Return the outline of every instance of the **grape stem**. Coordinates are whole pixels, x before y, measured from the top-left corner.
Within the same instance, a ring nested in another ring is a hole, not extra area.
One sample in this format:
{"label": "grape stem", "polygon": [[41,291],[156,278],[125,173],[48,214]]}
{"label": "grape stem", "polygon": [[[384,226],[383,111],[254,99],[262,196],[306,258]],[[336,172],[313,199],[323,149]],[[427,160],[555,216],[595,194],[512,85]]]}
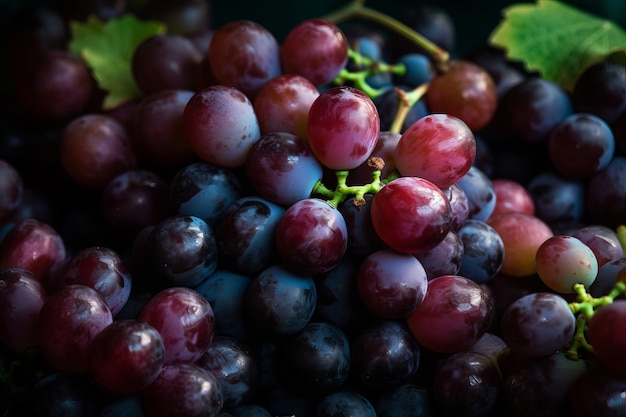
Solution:
{"label": "grape stem", "polygon": [[565,351],[566,357],[573,360],[580,360],[580,355],[579,353],[582,348],[592,354],[594,352],[593,348],[586,339],[586,335],[587,323],[593,316],[598,309],[611,303],[620,295],[626,295],[626,283],[618,281],[613,288],[607,295],[600,297],[594,297],[588,293],[584,285],[579,283],[574,285],[573,289],[576,296],[577,300],[568,304],[572,313],[576,315],[576,328],[575,333]]}
{"label": "grape stem", "polygon": [[368,160],[368,165],[373,168],[372,175],[372,180],[369,184],[352,186],[347,185],[347,180],[349,171],[345,170],[340,170],[335,172],[337,179],[337,184],[334,190],[329,189],[320,181],[317,182],[312,191],[312,195],[318,194],[324,197],[329,205],[336,208],[345,200],[349,197],[354,196],[353,204],[359,207],[367,203],[363,196],[368,193],[375,194],[385,185],[381,179],[381,171],[384,164],[382,158],[377,157],[373,157]]}
{"label": "grape stem", "polygon": [[401,22],[385,14],[365,6],[365,0],[355,0],[345,6],[325,16],[324,19],[337,24],[350,19],[360,18],[369,20],[380,24],[390,29],[403,36],[424,50],[434,63],[437,68],[443,70],[449,58],[449,53],[441,48],[431,41]]}
{"label": "grape stem", "polygon": [[401,133],[403,124],[411,108],[424,96],[427,91],[429,83],[425,83],[408,92],[406,92],[398,87],[394,87],[394,90],[398,96],[398,107],[392,123],[389,130],[395,133]]}

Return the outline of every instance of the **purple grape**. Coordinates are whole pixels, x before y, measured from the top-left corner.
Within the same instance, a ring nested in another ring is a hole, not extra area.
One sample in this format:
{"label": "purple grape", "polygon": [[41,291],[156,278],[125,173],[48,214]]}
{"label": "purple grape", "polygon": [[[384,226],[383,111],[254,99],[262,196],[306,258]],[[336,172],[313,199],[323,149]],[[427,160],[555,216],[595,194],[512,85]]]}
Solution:
{"label": "purple grape", "polygon": [[511,352],[530,357],[546,357],[555,353],[567,345],[574,334],[576,319],[567,302],[563,297],[557,294],[546,292],[538,292],[523,296],[511,303],[504,312],[501,321],[501,337],[507,344]]}
{"label": "purple grape", "polygon": [[624,398],[624,392],[626,392],[626,378],[617,375],[609,368],[599,365],[594,365],[585,371],[572,383],[567,396],[571,411],[573,417],[585,417],[591,415],[602,417],[616,417],[620,416],[626,405]]}
{"label": "purple grape", "polygon": [[613,123],[618,116],[626,109],[626,89],[624,86],[626,82],[626,69],[622,63],[612,61],[608,59],[593,64],[587,67],[579,76],[574,86],[572,93],[572,102],[575,110],[579,112],[588,112],[601,118],[608,123]]}
{"label": "purple grape", "polygon": [[623,223],[626,216],[626,187],[623,186],[626,182],[626,157],[622,156],[615,156],[607,167],[589,179],[586,184],[585,200],[587,211],[591,220],[605,225],[609,227],[616,227]]}
{"label": "purple grape", "polygon": [[463,258],[457,275],[464,276],[471,279],[480,284],[492,279],[500,270],[503,264],[504,256],[504,244],[499,234],[490,226],[485,222],[473,219],[468,219],[458,232],[458,236],[462,240],[463,250]]}
{"label": "purple grape", "polygon": [[475,166],[472,166],[466,174],[458,181],[455,184],[459,186],[466,195],[469,209],[468,215],[468,219],[472,219],[482,221],[488,220],[495,208],[496,200],[496,196],[492,181],[488,176]]}
{"label": "purple grape", "polygon": [[554,172],[549,171],[540,173],[531,179],[526,187],[533,200],[535,207],[535,215],[546,223],[551,224],[562,222],[580,221],[585,213],[584,198],[585,194],[584,183],[578,180],[570,180],[566,179]]}
{"label": "purple grape", "polygon": [[374,196],[371,194],[365,194],[364,197],[366,204],[362,205],[355,204],[355,198],[349,198],[344,201],[337,207],[346,222],[348,237],[346,252],[357,257],[364,257],[378,250],[387,248],[387,246],[382,240],[376,232],[373,226],[370,213],[371,209],[371,202]]}
{"label": "purple grape", "polygon": [[296,333],[305,327],[312,317],[315,309],[317,295],[314,281],[311,277],[298,274],[291,271],[278,263],[267,268],[254,278],[246,293],[244,304],[247,317],[252,326],[262,333],[285,335]]}
{"label": "purple grape", "polygon": [[457,233],[450,231],[442,241],[433,248],[425,251],[417,252],[414,256],[420,261],[426,272],[429,281],[440,276],[449,275],[454,275],[458,274],[461,267],[464,255],[464,248],[463,241]]}

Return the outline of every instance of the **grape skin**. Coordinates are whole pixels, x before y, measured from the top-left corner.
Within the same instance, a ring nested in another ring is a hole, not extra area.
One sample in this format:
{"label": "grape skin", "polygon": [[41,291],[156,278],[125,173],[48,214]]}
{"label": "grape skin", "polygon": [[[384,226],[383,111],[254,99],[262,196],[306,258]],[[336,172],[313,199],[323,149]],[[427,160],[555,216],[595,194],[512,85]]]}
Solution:
{"label": "grape skin", "polygon": [[588,322],[588,331],[587,333],[588,341],[594,348],[595,355],[599,361],[618,375],[622,376],[626,376],[626,362],[623,356],[623,351],[626,344],[626,340],[622,331],[626,317],[626,301],[619,299],[608,305],[599,308]]}

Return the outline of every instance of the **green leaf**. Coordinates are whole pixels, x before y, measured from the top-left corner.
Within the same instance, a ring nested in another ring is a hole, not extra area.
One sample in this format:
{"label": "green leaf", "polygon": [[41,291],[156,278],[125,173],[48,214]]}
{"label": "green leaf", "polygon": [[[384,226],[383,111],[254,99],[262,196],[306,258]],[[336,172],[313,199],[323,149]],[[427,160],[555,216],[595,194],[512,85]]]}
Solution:
{"label": "green leaf", "polygon": [[130,100],[140,97],[142,94],[132,75],[131,62],[136,47],[147,38],[165,32],[165,25],[158,22],[142,21],[129,14],[121,17],[104,22],[92,15],[86,22],[71,22],[71,27],[72,38],[69,45],[69,50],[73,53],[82,57],[90,68],[100,88],[107,92],[103,105],[104,109],[110,109]]}
{"label": "green leaf", "polygon": [[626,48],[626,32],[610,21],[595,16],[555,0],[537,0],[536,4],[520,3],[511,5],[503,10],[503,19],[490,35],[489,42],[494,46],[505,50],[508,58],[518,61],[522,61],[529,71],[536,71],[544,78],[557,83],[567,91],[571,91],[578,77],[589,65],[618,50]]}

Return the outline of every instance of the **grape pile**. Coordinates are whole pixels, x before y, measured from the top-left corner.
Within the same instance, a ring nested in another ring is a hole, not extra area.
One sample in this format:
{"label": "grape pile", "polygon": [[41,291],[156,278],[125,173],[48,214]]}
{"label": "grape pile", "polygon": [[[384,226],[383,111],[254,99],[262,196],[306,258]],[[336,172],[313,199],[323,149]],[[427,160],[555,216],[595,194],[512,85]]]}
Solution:
{"label": "grape pile", "polygon": [[[85,2],[84,8],[25,7],[15,15],[5,38],[6,63],[15,84],[5,93],[0,147],[0,407],[2,416],[139,417],[379,417],[612,416],[626,413],[626,254],[626,65],[606,59],[584,69],[571,92],[507,59],[503,51],[487,44],[461,57],[453,54],[454,25],[444,10],[416,5],[400,21],[357,3],[331,14],[298,21],[282,40],[256,21],[235,20],[216,28],[208,23],[208,2],[145,2],[112,9],[106,2]],[[168,31],[144,37],[126,62],[138,95],[112,107],[90,61],[69,51],[69,21],[86,21],[89,15],[109,22],[130,15],[166,23]]]}

